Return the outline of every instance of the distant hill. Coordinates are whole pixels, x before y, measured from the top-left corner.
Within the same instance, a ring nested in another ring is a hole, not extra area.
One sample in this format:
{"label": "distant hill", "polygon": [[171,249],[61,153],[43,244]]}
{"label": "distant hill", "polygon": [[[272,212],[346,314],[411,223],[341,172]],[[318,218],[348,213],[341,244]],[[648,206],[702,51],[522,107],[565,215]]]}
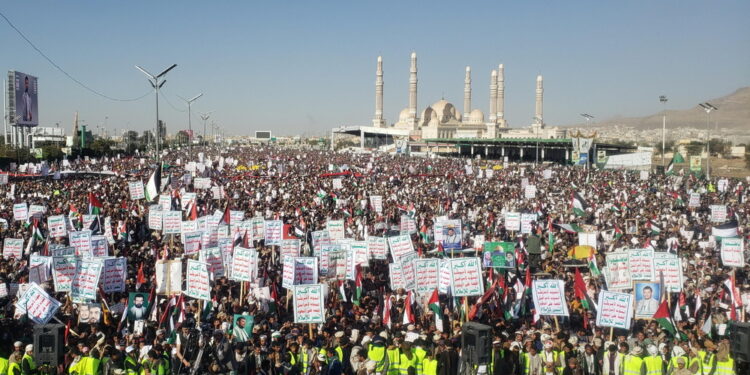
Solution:
{"label": "distant hill", "polygon": [[[741,130],[745,129],[750,133],[750,87],[743,87],[731,94],[723,97],[707,100],[707,101],[719,108],[716,118],[713,112],[711,116],[712,126],[715,118],[719,121],[719,127],[734,130]],[[704,128],[706,124],[706,118],[702,109],[697,105],[691,109],[681,110],[667,110],[667,122],[670,127],[681,127]],[[652,115],[641,117],[626,117],[616,118],[599,121],[591,125],[598,127],[613,125],[627,126],[639,129],[645,129],[662,128],[662,111]],[[579,123],[569,127],[582,127],[586,125]]]}

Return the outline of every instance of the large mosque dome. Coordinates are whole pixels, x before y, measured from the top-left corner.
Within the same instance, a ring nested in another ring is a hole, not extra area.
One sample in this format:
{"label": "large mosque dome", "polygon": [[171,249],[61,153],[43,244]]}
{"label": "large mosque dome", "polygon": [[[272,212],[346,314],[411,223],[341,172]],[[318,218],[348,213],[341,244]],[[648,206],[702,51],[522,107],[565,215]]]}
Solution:
{"label": "large mosque dome", "polygon": [[478,109],[473,109],[470,114],[468,119],[468,123],[477,124],[485,123],[484,122],[484,115],[482,111]]}

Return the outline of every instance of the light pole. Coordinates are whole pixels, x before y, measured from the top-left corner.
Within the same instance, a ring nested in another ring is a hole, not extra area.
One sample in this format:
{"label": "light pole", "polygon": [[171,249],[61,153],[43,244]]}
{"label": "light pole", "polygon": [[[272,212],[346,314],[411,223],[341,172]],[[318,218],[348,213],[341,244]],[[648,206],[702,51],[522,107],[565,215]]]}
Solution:
{"label": "light pole", "polygon": [[166,80],[160,82],[160,78],[164,77],[168,72],[177,66],[177,64],[174,64],[155,76],[148,72],[144,69],[136,65],[135,67],[143,73],[149,78],[149,82],[155,91],[156,103],[156,136],[155,143],[157,159],[161,161],[161,157],[159,151],[160,136],[159,107],[158,102],[159,93],[159,89],[165,84]]}
{"label": "light pole", "polygon": [[662,140],[662,153],[661,158],[662,158],[661,162],[662,166],[664,166],[665,152],[665,147],[666,125],[666,111],[665,106],[668,100],[666,96],[662,94],[659,98],[660,102],[662,103],[664,108],[663,111],[663,119]]}
{"label": "light pole", "polygon": [[201,114],[201,119],[202,119],[204,123],[203,130],[203,137],[202,142],[204,145],[207,144],[206,135],[206,129],[207,121],[210,117],[210,114],[214,111],[210,111],[212,112],[209,112]]}
{"label": "light pole", "polygon": [[192,137],[193,137],[191,121],[191,103],[201,97],[204,93],[201,93],[190,99],[185,99],[181,97],[180,98],[184,101],[185,101],[188,107],[189,127],[189,136],[188,140],[189,146],[189,152],[192,158]]}
{"label": "light pole", "polygon": [[710,180],[710,112],[713,110],[718,110],[718,108],[711,104],[707,102],[698,104],[705,110],[707,117],[706,123],[707,125],[706,129],[707,129],[706,151],[707,155],[706,172],[706,176],[707,180]]}
{"label": "light pole", "polygon": [[[590,120],[594,119],[594,116],[591,115],[587,113],[582,113],[581,116],[585,118],[587,127],[587,129],[590,124]],[[585,167],[586,167],[587,170],[589,167],[589,163],[592,158],[592,155],[589,155],[589,150],[587,150],[587,159]],[[579,154],[580,156],[580,151]]]}

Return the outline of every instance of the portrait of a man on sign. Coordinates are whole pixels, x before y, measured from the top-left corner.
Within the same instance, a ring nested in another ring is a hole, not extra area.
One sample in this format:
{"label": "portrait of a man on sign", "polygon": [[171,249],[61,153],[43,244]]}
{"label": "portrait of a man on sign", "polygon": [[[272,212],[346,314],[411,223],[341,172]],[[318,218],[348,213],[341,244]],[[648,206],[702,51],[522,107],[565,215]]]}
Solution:
{"label": "portrait of a man on sign", "polygon": [[636,282],[634,291],[635,295],[635,317],[638,318],[651,319],[658,308],[660,303],[661,294],[660,283],[644,282]]}
{"label": "portrait of a man on sign", "polygon": [[254,316],[235,314],[232,333],[234,342],[245,342],[249,341],[252,337],[252,332],[254,324]]}
{"label": "portrait of a man on sign", "polygon": [[129,296],[127,314],[128,312],[128,319],[132,321],[146,319],[148,311],[149,303],[148,298],[148,294],[144,293],[130,293]]}
{"label": "portrait of a man on sign", "polygon": [[515,243],[509,242],[488,242],[484,244],[482,264],[486,268],[490,267],[497,268],[516,268],[515,251]]}
{"label": "portrait of a man on sign", "polygon": [[443,230],[443,237],[444,239],[443,244],[443,248],[447,250],[450,249],[461,249],[462,240],[461,231],[461,227],[454,225],[447,225]]}

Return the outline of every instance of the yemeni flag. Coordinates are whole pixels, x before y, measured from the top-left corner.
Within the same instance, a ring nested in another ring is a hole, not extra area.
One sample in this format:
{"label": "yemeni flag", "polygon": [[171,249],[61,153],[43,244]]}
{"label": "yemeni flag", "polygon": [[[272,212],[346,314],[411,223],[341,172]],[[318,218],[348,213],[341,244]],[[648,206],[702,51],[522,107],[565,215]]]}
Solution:
{"label": "yemeni flag", "polygon": [[479,311],[482,305],[488,301],[495,293],[497,282],[495,282],[484,294],[484,295],[479,298],[469,311],[467,317],[467,321],[470,321],[474,319]]}
{"label": "yemeni flag", "polygon": [[383,324],[391,328],[392,323],[391,314],[391,306],[390,295],[387,295],[384,300],[383,305]]}
{"label": "yemeni flag", "polygon": [[356,306],[360,306],[360,302],[362,291],[362,275],[361,268],[358,264],[355,268],[356,275],[355,278],[355,294],[353,298],[353,302]]}
{"label": "yemeni flag", "polygon": [[231,216],[230,212],[229,203],[227,203],[227,205],[220,221],[220,225],[223,224],[227,225],[231,225]]}
{"label": "yemeni flag", "polygon": [[583,229],[575,223],[570,223],[572,224],[554,224],[561,228],[567,232],[572,233],[576,233],[583,232]]}
{"label": "yemeni flag", "polygon": [[150,202],[157,198],[161,189],[161,168],[156,168],[150,177],[147,183],[145,191],[145,196],[147,201]]}
{"label": "yemeni flag", "polygon": [[735,221],[731,221],[717,226],[712,227],[712,235],[720,239],[725,238],[730,238],[738,236],[738,223]]}
{"label": "yemeni flag", "polygon": [[408,324],[412,324],[415,322],[415,318],[412,309],[412,293],[413,292],[409,291],[406,298],[404,302],[404,310],[402,324],[406,325]]}
{"label": "yemeni flag", "polygon": [[89,197],[88,214],[91,215],[100,215],[102,208],[103,210],[103,206],[102,204],[99,200],[93,193],[94,192],[89,192],[88,197]]}
{"label": "yemeni flag", "polygon": [[146,280],[143,267],[143,263],[141,263],[137,272],[136,289],[139,289],[146,281]]}
{"label": "yemeni flag", "polygon": [[348,302],[346,295],[344,284],[344,282],[343,280],[339,280],[338,284],[339,284],[338,290],[341,298],[344,302]]}
{"label": "yemeni flag", "polygon": [[428,306],[430,310],[434,313],[435,317],[435,321],[436,329],[441,332],[445,331],[444,330],[443,325],[443,316],[440,307],[439,297],[438,290],[435,288],[428,302]]}
{"label": "yemeni flag", "polygon": [[674,338],[677,334],[676,327],[670,315],[670,311],[666,299],[660,305],[653,317],[662,328],[663,329],[671,333]]}
{"label": "yemeni flag", "polygon": [[586,216],[586,209],[590,207],[587,202],[582,198],[578,192],[574,192],[572,199],[572,208],[575,215],[580,216]]}
{"label": "yemeni flag", "polygon": [[619,226],[615,225],[615,233],[614,238],[615,240],[619,240],[624,234],[622,230]]}
{"label": "yemeni flag", "polygon": [[732,276],[724,281],[723,286],[728,289],[731,303],[730,318],[732,320],[737,321],[737,312],[736,310],[742,306],[741,298],[739,293],[736,287],[734,273]]}

